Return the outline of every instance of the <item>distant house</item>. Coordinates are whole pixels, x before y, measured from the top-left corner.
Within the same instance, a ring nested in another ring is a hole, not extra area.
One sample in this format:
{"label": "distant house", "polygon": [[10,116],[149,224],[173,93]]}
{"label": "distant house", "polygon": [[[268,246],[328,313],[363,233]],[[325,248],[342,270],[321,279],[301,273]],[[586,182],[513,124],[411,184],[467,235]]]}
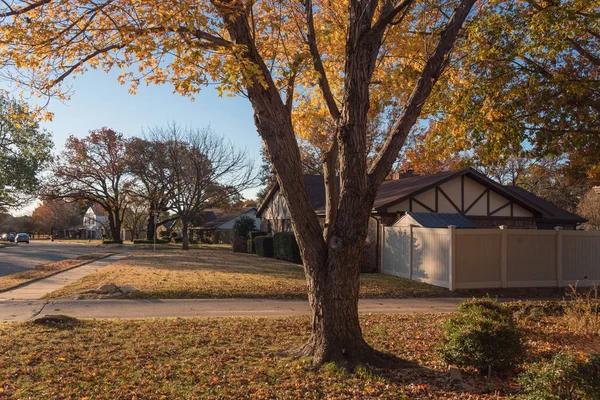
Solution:
{"label": "distant house", "polygon": [[[408,213],[455,214],[476,227],[491,228],[503,225],[511,228],[528,229],[552,229],[558,225],[570,231],[586,220],[552,204],[519,187],[501,185],[470,167],[462,170],[442,172],[430,175],[410,175],[389,180],[383,182],[376,197],[370,218],[368,235],[366,239],[363,266],[363,271],[376,271],[378,263],[381,227],[385,225],[391,226]],[[285,201],[276,183],[257,210],[257,217],[261,219],[261,231],[270,232],[291,231],[291,221]],[[325,190],[323,177],[318,175],[307,175],[304,180],[308,196],[317,215],[322,219],[325,215]]]}
{"label": "distant house", "polygon": [[88,208],[85,213],[82,220],[82,224],[67,229],[67,236],[71,238],[86,239],[101,239],[106,232],[106,227],[108,223],[108,218],[102,208],[98,205],[95,205]]}
{"label": "distant house", "polygon": [[247,216],[255,219],[255,224],[256,230],[260,230],[260,219],[255,217],[256,211],[256,207],[248,207],[241,209],[225,210],[216,208],[212,209],[206,209],[202,216],[202,225],[193,229],[200,236],[202,241],[212,243],[232,243],[233,239],[233,228],[235,221],[244,216]]}

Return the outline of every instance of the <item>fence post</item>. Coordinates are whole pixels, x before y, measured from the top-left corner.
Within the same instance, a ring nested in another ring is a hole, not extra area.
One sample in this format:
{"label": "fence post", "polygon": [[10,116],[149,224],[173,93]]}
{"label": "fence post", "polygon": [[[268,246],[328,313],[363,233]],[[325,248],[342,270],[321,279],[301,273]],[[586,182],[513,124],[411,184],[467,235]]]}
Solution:
{"label": "fence post", "polygon": [[561,287],[563,264],[562,266],[563,260],[562,254],[563,250],[563,227],[557,226],[553,229],[555,229],[557,233],[557,239],[556,243],[557,247],[556,253],[557,259],[556,258],[557,287]]}
{"label": "fence post", "polygon": [[507,274],[508,252],[508,243],[507,236],[508,234],[506,225],[502,225],[498,227],[501,229],[501,288],[507,288]]}
{"label": "fence post", "polygon": [[413,280],[413,244],[414,240],[413,231],[413,226],[414,225],[410,224],[409,229],[409,280]]}
{"label": "fence post", "polygon": [[380,256],[380,269],[381,273],[385,274],[384,253],[385,255],[385,226],[382,222],[381,227],[381,235]]}
{"label": "fence post", "polygon": [[455,241],[456,226],[450,224],[449,229],[449,290],[454,292],[455,286],[455,245],[456,239]]}

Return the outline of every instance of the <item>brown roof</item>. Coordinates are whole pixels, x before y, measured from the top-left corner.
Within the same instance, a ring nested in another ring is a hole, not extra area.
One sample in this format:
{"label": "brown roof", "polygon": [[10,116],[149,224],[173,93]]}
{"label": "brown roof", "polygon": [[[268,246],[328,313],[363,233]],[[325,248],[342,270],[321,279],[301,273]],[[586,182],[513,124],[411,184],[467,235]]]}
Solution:
{"label": "brown roof", "polygon": [[402,201],[403,198],[412,196],[428,189],[431,187],[443,182],[449,178],[453,178],[457,171],[440,172],[432,175],[406,177],[395,180],[387,180],[382,183],[375,200],[373,208],[378,209]]}
{"label": "brown roof", "polygon": [[[540,218],[549,222],[560,222],[577,223],[586,222],[583,218],[567,211],[519,187],[511,186],[504,186],[492,180],[483,174],[470,167],[455,171],[445,171],[430,175],[416,176],[411,176],[395,180],[387,180],[382,183],[375,200],[373,208],[379,212],[384,212],[389,207],[402,201],[462,175],[466,175],[477,182],[490,188],[496,192],[509,198],[516,203],[533,213],[536,218]],[[325,213],[325,191],[324,180],[321,175],[305,175],[304,179],[308,195],[314,210],[319,214]],[[276,183],[271,189],[257,210],[258,217],[280,187]]]}
{"label": "brown roof", "polygon": [[238,209],[224,210],[216,208],[212,209],[206,209],[202,216],[203,220],[200,229],[206,229],[208,230],[217,228],[220,225],[240,215],[245,213],[254,208],[255,207],[244,207],[246,208]]}
{"label": "brown roof", "polygon": [[[320,213],[325,213],[325,203],[326,203],[324,179],[322,175],[304,175],[304,181],[309,199],[315,212]],[[279,191],[279,184],[275,183],[271,188],[260,205],[258,207],[256,212],[257,216],[261,214],[266,206],[271,200],[275,194]]]}

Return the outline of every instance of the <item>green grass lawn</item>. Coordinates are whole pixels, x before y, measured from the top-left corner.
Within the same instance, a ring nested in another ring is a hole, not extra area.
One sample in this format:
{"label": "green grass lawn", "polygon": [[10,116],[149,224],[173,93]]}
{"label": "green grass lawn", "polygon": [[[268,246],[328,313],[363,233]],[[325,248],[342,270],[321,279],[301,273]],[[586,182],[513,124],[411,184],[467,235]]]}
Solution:
{"label": "green grass lawn", "polygon": [[[283,261],[248,254],[234,253],[227,249],[213,247],[188,251],[159,249],[156,251],[144,250],[136,252],[133,256],[106,267],[45,297],[49,299],[70,298],[106,283],[132,286],[139,291],[132,295],[135,298],[256,298],[303,299],[307,297],[304,273],[301,266]],[[448,290],[409,280],[376,274],[362,274],[361,279],[361,298],[394,298],[444,296],[452,295]]]}
{"label": "green grass lawn", "polygon": [[[366,340],[378,349],[415,363],[413,368],[372,371],[362,367],[350,373],[328,364],[318,370],[311,369],[309,359],[296,359],[286,356],[286,351],[300,345],[307,339],[310,325],[309,318],[210,318],[143,320],[83,320],[71,326],[60,327],[27,323],[0,323],[0,398],[24,399],[361,399],[500,399],[520,394],[512,376],[494,377],[488,387],[485,377],[468,371],[462,376],[474,388],[469,394],[450,382],[447,367],[435,353],[447,315],[433,314],[412,315],[377,315],[360,317]],[[554,317],[545,317],[537,321],[528,320],[524,326],[529,350],[521,370],[527,369],[529,364],[563,349],[583,353],[600,350],[599,338],[564,334]]]}

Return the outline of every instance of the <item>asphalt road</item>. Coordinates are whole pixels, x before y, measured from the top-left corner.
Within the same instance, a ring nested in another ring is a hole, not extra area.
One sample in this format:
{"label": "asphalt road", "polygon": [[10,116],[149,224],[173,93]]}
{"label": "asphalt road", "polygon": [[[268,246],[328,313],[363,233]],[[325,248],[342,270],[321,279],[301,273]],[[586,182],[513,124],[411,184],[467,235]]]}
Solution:
{"label": "asphalt road", "polygon": [[23,243],[16,245],[11,245],[0,249],[0,276],[3,276],[27,270],[38,265],[57,261],[95,252],[105,252],[109,250],[94,246],[79,244],[72,244],[61,242],[37,241],[32,240],[29,244]]}

